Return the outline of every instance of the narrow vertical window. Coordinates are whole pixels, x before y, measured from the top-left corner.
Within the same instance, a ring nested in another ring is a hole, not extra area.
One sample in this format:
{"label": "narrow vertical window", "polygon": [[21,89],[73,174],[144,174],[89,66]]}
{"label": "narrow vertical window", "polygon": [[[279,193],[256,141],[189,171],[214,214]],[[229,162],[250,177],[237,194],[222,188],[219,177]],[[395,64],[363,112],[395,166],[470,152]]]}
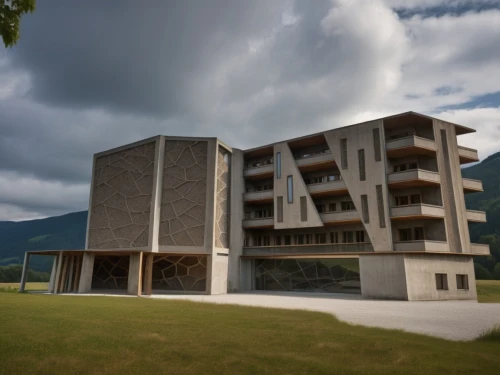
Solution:
{"label": "narrow vertical window", "polygon": [[342,169],[346,169],[348,168],[347,153],[347,140],[345,137],[344,139],[340,139],[341,161],[341,167]]}
{"label": "narrow vertical window", "polygon": [[378,208],[379,222],[380,228],[385,228],[386,226],[385,217],[384,202],[383,198],[382,185],[376,185],[376,192]]}
{"label": "narrow vertical window", "polygon": [[277,199],[277,221],[278,223],[282,223],[283,221],[283,196],[278,196]]}
{"label": "narrow vertical window", "polygon": [[359,152],[358,153],[359,171],[360,181],[364,181],[366,180],[365,161],[365,156],[364,149],[361,149],[357,151]]}
{"label": "narrow vertical window", "polygon": [[300,209],[301,221],[307,221],[307,201],[306,196],[302,196],[301,198],[300,196]]}
{"label": "narrow vertical window", "polygon": [[380,136],[380,132],[378,128],[374,128],[376,129],[373,129],[373,133],[374,151],[374,155],[375,161],[381,161],[381,155]]}
{"label": "narrow vertical window", "polygon": [[448,287],[447,274],[441,274],[438,273],[434,276],[436,276],[436,289],[439,290],[448,290]]}
{"label": "narrow vertical window", "polygon": [[369,212],[367,195],[361,195],[361,202],[362,208],[363,222],[365,223],[369,223]]}
{"label": "narrow vertical window", "polygon": [[287,200],[289,204],[292,203],[293,203],[293,175],[292,177],[291,175],[287,177]]}
{"label": "narrow vertical window", "polygon": [[281,178],[281,152],[277,152],[276,155],[276,178],[279,179]]}

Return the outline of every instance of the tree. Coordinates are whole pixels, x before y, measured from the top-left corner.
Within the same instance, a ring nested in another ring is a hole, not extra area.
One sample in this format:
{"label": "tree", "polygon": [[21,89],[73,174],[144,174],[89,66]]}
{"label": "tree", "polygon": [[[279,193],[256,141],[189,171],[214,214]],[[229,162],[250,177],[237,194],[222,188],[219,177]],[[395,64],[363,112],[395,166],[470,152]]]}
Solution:
{"label": "tree", "polygon": [[35,9],[36,0],[0,0],[0,31],[5,47],[11,47],[16,44],[19,39],[20,35],[19,31],[21,16],[29,12],[32,13]]}
{"label": "tree", "polygon": [[476,279],[481,280],[489,280],[491,279],[491,275],[488,270],[481,265],[482,264],[474,263],[474,268]]}
{"label": "tree", "polygon": [[497,263],[495,266],[494,271],[493,269],[493,273],[492,275],[495,280],[500,280],[500,263]]}

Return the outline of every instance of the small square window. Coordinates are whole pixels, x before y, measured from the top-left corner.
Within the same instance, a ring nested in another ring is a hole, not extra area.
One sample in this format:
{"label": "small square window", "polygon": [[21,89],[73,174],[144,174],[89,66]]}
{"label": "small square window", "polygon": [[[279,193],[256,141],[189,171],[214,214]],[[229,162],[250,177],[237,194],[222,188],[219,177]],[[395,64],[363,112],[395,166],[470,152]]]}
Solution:
{"label": "small square window", "polygon": [[469,290],[468,275],[461,274],[457,274],[456,277],[457,285],[457,289],[465,290]]}
{"label": "small square window", "polygon": [[447,274],[441,274],[437,273],[436,276],[436,289],[439,290],[448,290],[448,287]]}

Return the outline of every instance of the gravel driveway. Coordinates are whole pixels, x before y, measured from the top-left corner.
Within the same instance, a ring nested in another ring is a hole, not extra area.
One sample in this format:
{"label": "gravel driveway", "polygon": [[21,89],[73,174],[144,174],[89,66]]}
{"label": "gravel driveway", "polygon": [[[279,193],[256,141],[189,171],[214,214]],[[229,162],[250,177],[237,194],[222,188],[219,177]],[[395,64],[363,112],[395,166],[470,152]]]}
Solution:
{"label": "gravel driveway", "polygon": [[329,313],[333,314],[341,320],[350,323],[368,326],[395,329],[400,329],[410,332],[419,333],[454,340],[472,340],[496,325],[500,325],[500,304],[481,304],[474,301],[407,302],[403,301],[368,300],[357,296],[330,294],[286,293],[251,292],[253,293],[238,293],[222,295],[154,295],[147,298],[177,299],[224,304],[232,304],[278,308],[308,310]]}

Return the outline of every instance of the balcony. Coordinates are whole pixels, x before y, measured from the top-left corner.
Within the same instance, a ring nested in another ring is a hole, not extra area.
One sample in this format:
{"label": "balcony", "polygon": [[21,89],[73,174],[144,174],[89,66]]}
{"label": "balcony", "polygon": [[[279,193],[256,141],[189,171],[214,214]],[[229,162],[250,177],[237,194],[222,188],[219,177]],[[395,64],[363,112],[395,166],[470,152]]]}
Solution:
{"label": "balcony", "polygon": [[472,179],[462,178],[463,187],[464,193],[482,192],[483,190],[482,182],[480,180],[476,180]]}
{"label": "balcony", "polygon": [[346,195],[348,191],[344,181],[342,180],[335,180],[331,181],[313,184],[308,184],[307,187],[309,194],[313,197],[319,197],[341,195]]}
{"label": "balcony", "polygon": [[307,172],[316,170],[320,170],[330,168],[334,168],[336,165],[332,153],[328,149],[328,151],[321,153],[314,154],[305,156],[301,156],[295,159],[296,164],[298,168],[302,172]]}
{"label": "balcony", "polygon": [[399,172],[388,173],[388,186],[392,188],[403,188],[412,187],[431,186],[440,185],[440,176],[438,172],[431,171],[419,169],[410,170]]}
{"label": "balcony", "polygon": [[412,220],[416,219],[437,218],[444,218],[445,214],[444,208],[440,206],[431,205],[427,204],[410,204],[412,205],[399,206],[395,206],[391,207],[391,219],[398,220]]}
{"label": "balcony", "polygon": [[243,228],[249,229],[258,228],[273,228],[274,226],[274,219],[273,217],[270,217],[266,218],[260,218],[244,219],[242,225],[243,223]]}
{"label": "balcony", "polygon": [[267,246],[243,247],[243,256],[248,257],[263,257],[270,256],[275,257],[284,256],[293,256],[297,257],[304,256],[324,255],[345,254],[353,255],[359,253],[374,252],[372,243],[341,243],[333,244],[329,243],[327,244],[313,244],[295,245],[273,246]]}
{"label": "balcony", "polygon": [[359,213],[355,209],[350,211],[339,211],[324,213],[319,214],[322,220],[325,225],[340,225],[353,223],[357,223],[361,222]]}
{"label": "balcony", "polygon": [[419,241],[403,241],[394,243],[394,250],[401,252],[450,252],[449,246],[447,242],[427,240],[421,240]]}
{"label": "balcony", "polygon": [[467,210],[466,212],[466,216],[468,221],[473,222],[485,223],[486,221],[486,212],[482,211],[471,210]]}
{"label": "balcony", "polygon": [[477,150],[469,148],[462,146],[458,146],[458,153],[460,161],[460,164],[464,164],[468,163],[477,162],[479,161]]}
{"label": "balcony", "polygon": [[471,243],[471,252],[472,254],[481,255],[490,255],[490,250],[489,245],[485,244],[481,244]]}
{"label": "balcony", "polygon": [[386,141],[386,150],[388,158],[396,158],[408,156],[413,155],[422,155],[435,156],[437,148],[436,146],[436,142],[432,140],[412,135],[405,137]]}
{"label": "balcony", "polygon": [[252,179],[260,179],[269,178],[273,177],[274,171],[274,163],[269,163],[271,164],[267,164],[256,167],[245,168],[243,174],[245,178]]}
{"label": "balcony", "polygon": [[263,191],[256,191],[252,192],[244,193],[243,197],[245,203],[254,204],[258,204],[269,203],[273,202],[273,190],[265,190]]}

